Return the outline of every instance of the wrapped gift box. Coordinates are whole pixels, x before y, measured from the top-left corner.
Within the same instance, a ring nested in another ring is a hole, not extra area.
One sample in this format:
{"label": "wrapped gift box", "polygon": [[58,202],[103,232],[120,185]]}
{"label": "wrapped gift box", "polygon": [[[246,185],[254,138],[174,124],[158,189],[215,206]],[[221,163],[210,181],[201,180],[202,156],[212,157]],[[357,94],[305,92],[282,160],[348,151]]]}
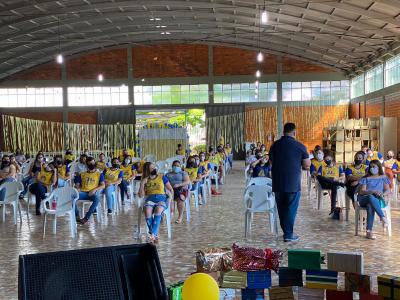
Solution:
{"label": "wrapped gift box", "polygon": [[300,269],[292,269],[285,267],[280,267],[279,272],[279,286],[284,287],[299,286],[303,286],[303,271]]}
{"label": "wrapped gift box", "polygon": [[222,272],[221,274],[220,283],[220,287],[225,288],[227,288],[242,289],[247,287],[247,273],[238,271],[231,270],[233,271],[226,272]]}
{"label": "wrapped gift box", "polygon": [[168,289],[169,300],[182,300],[182,290],[184,282],[185,281],[181,281],[179,282],[169,286]]}
{"label": "wrapped gift box", "polygon": [[319,289],[311,289],[300,287],[298,289],[298,300],[324,300],[325,298],[325,290]]}
{"label": "wrapped gift box", "polygon": [[247,272],[247,288],[250,289],[267,289],[272,286],[271,285],[271,271],[269,270],[264,270],[266,271],[261,271]]}
{"label": "wrapped gift box", "polygon": [[207,249],[200,250],[196,252],[196,260],[197,272],[205,272],[205,273],[221,271],[230,271],[232,268],[232,250],[229,248],[205,248]]}
{"label": "wrapped gift box", "polygon": [[345,273],[345,290],[347,291],[364,293],[369,294],[370,292],[370,276],[368,275],[363,275],[355,273]]}
{"label": "wrapped gift box", "polygon": [[364,293],[360,293],[360,298],[358,299],[363,300],[384,300],[384,298],[383,297],[376,294],[370,294]]}
{"label": "wrapped gift box", "polygon": [[345,272],[362,274],[364,273],[363,260],[363,252],[328,252],[327,257],[328,269],[340,272]]}
{"label": "wrapped gift box", "polygon": [[349,291],[344,291],[330,290],[326,290],[326,300],[353,300],[353,293]]}
{"label": "wrapped gift box", "polygon": [[234,300],[236,297],[236,290],[234,289],[224,288],[226,289],[221,288],[220,290],[220,294],[219,299],[222,300]]}
{"label": "wrapped gift box", "polygon": [[336,271],[326,270],[307,270],[306,273],[306,287],[308,288],[315,289],[319,289],[336,290],[337,288],[338,274]]}
{"label": "wrapped gift box", "polygon": [[264,289],[242,289],[242,300],[265,300]]}
{"label": "wrapped gift box", "polygon": [[269,300],[294,300],[293,288],[291,287],[271,287],[269,290]]}
{"label": "wrapped gift box", "polygon": [[377,279],[378,281],[378,294],[386,298],[395,299],[395,300],[400,299],[400,278],[390,275],[379,275]]}
{"label": "wrapped gift box", "polygon": [[302,269],[319,270],[323,261],[320,250],[302,249],[288,249],[288,267],[294,269]]}

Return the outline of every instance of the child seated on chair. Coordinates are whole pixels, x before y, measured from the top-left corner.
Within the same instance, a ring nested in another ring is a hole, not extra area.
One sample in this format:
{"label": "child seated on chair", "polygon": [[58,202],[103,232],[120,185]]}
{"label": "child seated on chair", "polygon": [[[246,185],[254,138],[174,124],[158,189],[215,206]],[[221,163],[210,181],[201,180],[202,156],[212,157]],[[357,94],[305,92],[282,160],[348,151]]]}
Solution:
{"label": "child seated on chair", "polygon": [[149,231],[148,236],[148,241],[153,243],[158,241],[158,232],[164,210],[168,208],[168,201],[166,191],[167,189],[172,195],[173,190],[171,185],[166,176],[158,173],[154,164],[150,162],[146,162],[143,167],[143,173],[139,191],[139,197],[146,197],[144,207],[144,213]]}
{"label": "child seated on chair", "polygon": [[189,177],[191,184],[191,191],[199,190],[199,186],[201,181],[202,175],[202,171],[198,164],[197,165],[196,160],[194,156],[189,156],[187,162],[186,166],[184,170],[185,171],[186,171]]}
{"label": "child seated on chair", "polygon": [[266,154],[258,153],[259,157],[256,161],[251,164],[252,169],[253,167],[252,177],[266,177],[271,178],[271,167],[268,154]]}
{"label": "child seated on chair", "polygon": [[123,172],[119,169],[119,164],[118,157],[117,159],[116,157],[112,159],[112,164],[110,168],[106,168],[103,172],[105,181],[105,186],[104,193],[106,198],[107,206],[108,210],[107,211],[108,214],[112,214],[113,212],[112,210],[114,206],[114,201],[118,201],[118,199],[114,199],[114,192],[116,197],[116,190],[118,185],[121,184],[123,176]]}
{"label": "child seated on chair", "polygon": [[346,192],[348,196],[354,204],[354,195],[359,187],[359,183],[360,179],[366,175],[368,168],[364,163],[363,165],[364,155],[364,151],[360,151],[355,154],[354,159],[354,163],[348,166],[347,167],[345,172],[346,178]]}
{"label": "child seated on chair", "polygon": [[131,162],[132,160],[130,155],[128,153],[128,155],[124,160],[120,166],[120,168],[123,173],[123,178],[119,186],[120,188],[121,200],[123,206],[124,204],[124,200],[126,194],[128,200],[130,200],[130,193],[128,192],[128,188],[130,185],[131,181],[135,178],[137,173],[135,165]]}
{"label": "child seated on chair", "polygon": [[330,150],[326,150],[324,161],[326,165],[324,166],[320,166],[317,177],[318,182],[322,189],[330,190],[331,194],[331,210],[330,214],[332,214],[336,208],[337,196],[337,191],[338,187],[345,187],[344,181],[345,177],[344,173],[341,166],[337,166],[333,158],[333,152]]}
{"label": "child seated on chair", "polygon": [[395,158],[394,157],[394,152],[391,150],[390,149],[387,153],[387,158],[384,162],[383,165],[385,172],[386,176],[389,178],[390,182],[390,188],[393,188],[393,180],[398,173],[399,173],[399,169],[398,164]]}
{"label": "child seated on chair", "polygon": [[368,172],[366,176],[360,180],[360,191],[357,199],[360,206],[367,208],[367,226],[366,237],[369,239],[373,239],[377,238],[373,235],[372,230],[374,220],[375,212],[377,213],[384,227],[388,227],[388,221],[383,213],[382,209],[385,205],[383,197],[390,193],[389,180],[385,175],[383,171],[382,166],[379,160],[370,161]]}
{"label": "child seated on chair", "polygon": [[313,153],[314,158],[312,160],[311,158],[310,175],[314,178],[318,175],[318,171],[321,166],[326,166],[326,165],[324,161],[324,154],[322,148],[319,145],[315,146]]}
{"label": "child seated on chair", "polygon": [[[178,211],[178,218],[175,223],[179,224],[182,223],[184,207],[185,207],[185,201],[188,194],[188,187],[190,183],[190,179],[187,173],[181,169],[181,164],[179,160],[175,160],[172,164],[172,171],[167,173],[166,176],[170,183],[173,189],[174,199],[177,203]],[[173,212],[175,207],[171,203],[171,211]]]}

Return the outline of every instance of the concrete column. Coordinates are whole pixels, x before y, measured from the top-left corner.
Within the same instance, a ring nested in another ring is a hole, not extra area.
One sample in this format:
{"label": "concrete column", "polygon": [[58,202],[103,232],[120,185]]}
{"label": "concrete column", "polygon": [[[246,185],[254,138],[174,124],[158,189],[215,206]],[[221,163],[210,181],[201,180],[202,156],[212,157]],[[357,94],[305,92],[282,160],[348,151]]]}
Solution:
{"label": "concrete column", "polygon": [[278,55],[277,60],[277,138],[278,138],[283,135],[283,108],[282,87],[282,57]]}
{"label": "concrete column", "polygon": [[128,78],[128,85],[129,101],[134,107],[134,101],[133,84],[134,86],[133,79],[133,66],[132,61],[133,63],[132,51],[132,47],[130,44],[127,49],[127,60]]}
{"label": "concrete column", "polygon": [[68,123],[68,90],[67,73],[66,66],[67,62],[65,57],[64,62],[61,66],[61,82],[62,86],[63,106],[63,123],[64,125],[63,130],[64,150],[69,147],[66,142],[68,137],[67,134],[66,124]]}

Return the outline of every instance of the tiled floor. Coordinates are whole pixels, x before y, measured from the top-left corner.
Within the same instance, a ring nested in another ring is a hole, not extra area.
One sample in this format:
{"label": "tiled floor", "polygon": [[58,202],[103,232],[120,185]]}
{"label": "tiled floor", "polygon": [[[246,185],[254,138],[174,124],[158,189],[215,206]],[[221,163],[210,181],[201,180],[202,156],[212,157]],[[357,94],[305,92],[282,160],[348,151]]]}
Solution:
{"label": "tiled floor", "polygon": [[[398,211],[392,212],[393,234],[391,238],[383,234],[380,224],[377,222],[375,226],[378,238],[374,241],[368,240],[361,236],[354,236],[354,211],[351,211],[350,222],[334,221],[329,218],[327,210],[318,211],[314,210],[306,197],[302,198],[301,205],[297,220],[296,229],[302,240],[296,244],[285,244],[280,240],[276,240],[269,234],[266,215],[255,216],[252,235],[249,239],[244,240],[244,221],[242,209],[244,183],[242,162],[235,162],[234,172],[228,177],[226,185],[220,188],[222,196],[212,198],[206,206],[202,206],[198,211],[192,208],[192,219],[189,224],[173,225],[173,237],[169,241],[166,235],[166,226],[162,225],[158,250],[166,282],[169,283],[186,278],[191,272],[195,271],[195,250],[207,247],[215,247],[230,246],[235,242],[261,247],[279,248],[284,250],[290,247],[307,247],[324,250],[364,251],[365,270],[367,274],[387,273],[400,276],[400,215]],[[57,237],[52,235],[50,225],[46,237],[42,238],[42,219],[33,215],[27,223],[25,208],[23,206],[23,223],[13,226],[11,215],[7,214],[6,223],[0,223],[0,236],[1,240],[0,253],[0,299],[17,299],[17,277],[18,255],[22,254],[92,247],[135,243],[133,236],[133,228],[137,217],[136,208],[126,205],[122,214],[106,217],[102,225],[92,220],[88,226],[78,227],[78,237],[74,240],[70,238],[67,223],[63,221],[59,221]],[[327,198],[325,207],[329,206]]]}

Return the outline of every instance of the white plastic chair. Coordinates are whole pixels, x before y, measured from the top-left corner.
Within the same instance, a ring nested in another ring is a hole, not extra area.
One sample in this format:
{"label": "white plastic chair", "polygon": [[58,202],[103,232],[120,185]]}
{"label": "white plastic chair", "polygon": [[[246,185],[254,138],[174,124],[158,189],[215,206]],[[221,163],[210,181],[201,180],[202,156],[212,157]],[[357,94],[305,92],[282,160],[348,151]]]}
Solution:
{"label": "white plastic chair", "polygon": [[[346,198],[346,189],[342,187],[338,187],[337,192],[337,204],[336,206],[341,208],[345,207],[345,208],[347,212],[350,208],[350,203]],[[317,191],[316,204],[315,202],[313,206],[315,210],[316,209],[320,210],[324,205],[323,197],[324,197],[323,193],[327,191],[329,195],[330,190],[324,189],[323,190],[321,186],[318,181],[319,180],[315,180],[315,187]],[[348,219],[348,213],[346,213],[346,222]]]}
{"label": "white plastic chair", "polygon": [[[119,186],[117,185],[115,185],[115,189],[113,193],[112,192],[113,200],[113,206],[112,211],[113,209],[113,214],[118,214],[120,210],[121,210],[119,201],[120,197],[119,198],[120,193]],[[103,206],[104,208],[108,208],[107,206],[106,197],[104,192],[105,190],[102,191],[102,196]]]}
{"label": "white plastic chair", "polygon": [[244,172],[246,182],[246,186],[248,186],[248,183],[251,178],[251,174],[250,173],[251,169],[251,165],[250,164],[246,166]]}
{"label": "white plastic chair", "polygon": [[[36,202],[36,196],[30,192],[30,186],[34,183],[32,183],[28,185],[28,197],[23,199],[26,201],[27,207],[27,218],[29,221],[29,214],[30,206],[33,202],[34,205]],[[47,190],[48,192],[44,194],[47,198],[49,196],[51,192],[53,187],[52,188],[52,184],[51,186],[47,186]],[[40,207],[40,211],[43,212],[44,212],[43,205],[43,200]]]}
{"label": "white plastic chair", "polygon": [[156,166],[157,168],[159,173],[165,174],[168,173],[169,169],[169,164],[165,161],[158,161],[156,162]]}
{"label": "white plastic chair", "polygon": [[[171,215],[171,203],[172,195],[168,193],[167,194],[167,198],[168,208],[163,211],[163,217],[164,215],[166,220],[167,226],[167,234],[169,239],[173,238],[172,237]],[[138,236],[140,236],[141,228],[141,221],[143,213],[143,208],[145,200],[144,198],[139,198],[138,196],[137,200],[138,212],[138,221],[137,225],[138,229]]]}
{"label": "white plastic chair", "polygon": [[[359,232],[360,229],[366,229],[367,212],[367,208],[363,207],[360,206],[357,200],[358,198],[358,194],[355,194],[355,203],[354,201],[355,209],[355,235],[357,236]],[[388,227],[387,229],[389,237],[393,236],[392,235],[391,210],[390,199],[387,203],[386,207],[382,208],[382,210],[384,213],[388,221]]]}
{"label": "white plastic chair", "polygon": [[188,194],[189,202],[190,204],[190,199],[191,199],[193,195],[195,203],[195,208],[198,209],[199,203],[199,195],[198,184],[196,189],[192,190],[193,185],[191,184],[190,183],[188,190],[189,188]]}
{"label": "white plastic chair", "polygon": [[[89,200],[83,200],[79,199],[76,201],[76,205],[81,204],[81,211],[80,209],[81,214],[80,218],[84,218],[85,214],[85,207],[88,206],[90,207],[92,205],[93,201]],[[103,216],[102,217],[103,210],[102,201],[100,200],[96,209],[96,213],[97,219],[101,224],[102,220]],[[100,196],[101,198],[101,195]]]}
{"label": "white plastic chair", "polygon": [[[56,234],[57,221],[57,217],[68,216],[69,220],[70,233],[73,238],[75,238],[77,231],[77,227],[75,215],[75,204],[79,197],[79,193],[76,189],[69,186],[54,189],[52,193],[44,201],[44,211],[43,232],[43,236],[45,236],[47,219],[48,214],[53,216],[53,234]],[[54,198],[56,198],[57,204],[55,210],[51,209],[51,205]]]}
{"label": "white plastic chair", "polygon": [[272,192],[272,187],[268,186],[251,185],[246,188],[244,195],[245,222],[245,238],[251,229],[251,224],[254,213],[268,213],[269,215],[270,228],[272,233],[277,237],[278,235],[278,216],[276,204],[274,195]]}
{"label": "white plastic chair", "polygon": [[[210,163],[210,179],[214,179],[215,181],[216,188],[218,191],[218,186],[219,182],[217,181],[219,181],[218,166],[216,164],[212,163]],[[215,168],[217,168],[216,172],[215,169]]]}
{"label": "white plastic chair", "polygon": [[272,179],[267,177],[252,177],[254,178],[250,178],[249,183],[248,181],[247,187],[251,185],[267,185],[272,187]]}
{"label": "white plastic chair", "polygon": [[16,226],[17,222],[17,214],[19,213],[20,218],[20,222],[22,222],[21,209],[20,210],[19,198],[19,194],[24,190],[23,185],[19,182],[5,182],[7,183],[2,184],[0,188],[0,190],[6,189],[5,190],[5,196],[4,201],[0,201],[0,206],[3,206],[3,222],[5,222],[6,208],[7,205],[11,205],[13,207],[13,211],[14,223]]}

